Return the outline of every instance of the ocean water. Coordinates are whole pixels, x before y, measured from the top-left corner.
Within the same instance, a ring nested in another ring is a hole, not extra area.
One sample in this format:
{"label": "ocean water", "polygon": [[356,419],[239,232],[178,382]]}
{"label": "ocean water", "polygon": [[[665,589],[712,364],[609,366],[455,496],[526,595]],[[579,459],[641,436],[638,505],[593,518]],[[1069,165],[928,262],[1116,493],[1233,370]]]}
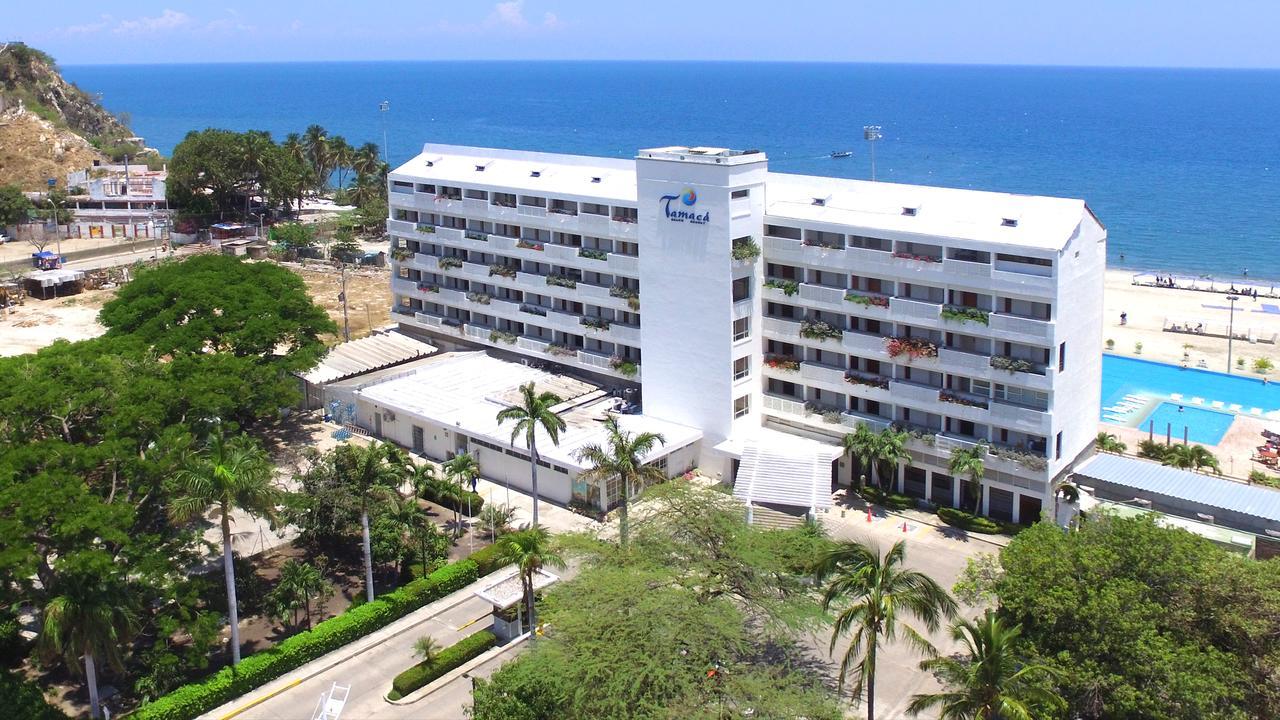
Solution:
{"label": "ocean water", "polygon": [[[881,180],[1085,198],[1109,230],[1112,266],[1233,277],[1248,267],[1250,278],[1280,278],[1280,71],[1249,71],[776,63],[626,62],[374,62],[65,67],[65,76],[90,92],[99,93],[108,109],[130,113],[134,129],[166,155],[193,128],[265,129],[278,138],[316,122],[356,144],[386,139],[393,165],[411,158],[427,141],[626,157],[640,148],[678,144],[762,148],[777,171],[863,178],[870,174],[863,124],[883,125],[885,138],[876,147],[877,175]],[[852,159],[830,159],[831,150],[854,150]],[[391,101],[385,116],[377,110],[381,100]]]}

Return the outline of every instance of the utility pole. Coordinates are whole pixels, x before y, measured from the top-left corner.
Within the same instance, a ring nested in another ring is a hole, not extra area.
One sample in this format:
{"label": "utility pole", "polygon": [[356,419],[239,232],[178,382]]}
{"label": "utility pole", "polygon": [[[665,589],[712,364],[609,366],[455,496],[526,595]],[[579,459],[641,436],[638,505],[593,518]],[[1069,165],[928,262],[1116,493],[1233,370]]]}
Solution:
{"label": "utility pole", "polygon": [[390,163],[387,137],[386,114],[389,109],[389,100],[384,100],[379,104],[379,108],[382,127],[383,139],[383,158],[384,162]]}
{"label": "utility pole", "polygon": [[343,314],[343,331],[344,341],[350,342],[347,295],[346,292],[346,263],[342,261],[341,268],[341,290],[339,298],[342,304]]}
{"label": "utility pole", "polygon": [[1230,374],[1232,366],[1232,344],[1234,339],[1233,326],[1235,308],[1235,304],[1240,298],[1235,295],[1229,295],[1225,298],[1231,303],[1228,333],[1227,373]]}
{"label": "utility pole", "polygon": [[878,125],[869,125],[864,127],[864,139],[869,142],[870,150],[871,174],[871,181],[876,181],[875,148],[876,141],[882,139],[882,128]]}

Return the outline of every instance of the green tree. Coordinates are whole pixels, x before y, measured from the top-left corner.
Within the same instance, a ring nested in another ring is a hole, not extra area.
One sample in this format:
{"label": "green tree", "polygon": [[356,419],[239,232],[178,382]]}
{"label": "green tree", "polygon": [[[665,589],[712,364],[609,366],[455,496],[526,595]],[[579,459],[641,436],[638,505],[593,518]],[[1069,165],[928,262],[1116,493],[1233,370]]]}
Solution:
{"label": "green tree", "polygon": [[531,490],[533,501],[532,523],[534,528],[538,528],[539,520],[538,507],[539,499],[537,479],[537,462],[540,458],[536,443],[538,429],[542,430],[553,444],[558,446],[560,433],[566,428],[565,422],[552,408],[562,401],[556,394],[546,391],[538,393],[533,382],[520,386],[520,402],[497,413],[496,419],[499,424],[514,422],[511,437],[512,446],[521,435],[530,452]]}
{"label": "green tree", "polygon": [[1161,460],[1162,464],[1180,469],[1197,470],[1208,468],[1216,474],[1221,474],[1220,464],[1216,457],[1204,447],[1199,445],[1187,445],[1177,444],[1167,448]]}
{"label": "green tree", "polygon": [[16,184],[7,184],[0,186],[0,227],[16,225],[22,223],[28,222],[34,206],[22,191],[20,186]]}
{"label": "green tree", "polygon": [[73,221],[74,211],[67,207],[67,195],[65,190],[58,188],[53,188],[46,193],[46,198],[36,206],[37,213],[41,218],[58,225],[64,225]]}
{"label": "green tree", "polygon": [[366,590],[366,601],[373,601],[375,593],[373,578],[373,564],[369,526],[369,516],[371,508],[380,503],[385,503],[391,496],[396,494],[405,477],[405,471],[391,445],[374,442],[366,446],[351,444],[341,445],[335,451],[335,465],[338,475],[359,502]]}
{"label": "green tree", "polygon": [[938,707],[940,720],[1033,720],[1066,710],[1066,703],[1044,684],[1054,672],[1047,666],[1029,662],[1021,647],[1020,638],[1022,629],[1020,625],[1006,626],[992,610],[988,609],[980,621],[960,620],[951,626],[952,639],[964,644],[967,657],[935,657],[920,662],[920,669],[936,676],[948,690],[938,693],[914,695],[906,711],[913,716]]}
{"label": "green tree", "polygon": [[345,187],[345,171],[351,168],[355,158],[355,149],[341,136],[334,136],[330,142],[331,155],[333,164],[339,176],[338,183],[339,188]]}
{"label": "green tree", "polygon": [[910,461],[911,457],[906,448],[906,444],[910,437],[908,432],[891,427],[887,427],[878,434],[876,449],[876,460],[889,469],[888,482],[882,485],[882,489],[888,490],[895,485],[897,477],[897,471],[899,464]]}
{"label": "green tree", "polygon": [[231,636],[232,664],[240,662],[239,628],[231,529],[231,512],[238,511],[274,520],[282,496],[272,477],[273,467],[263,448],[247,436],[240,435],[227,439],[219,429],[209,439],[205,447],[187,458],[183,468],[174,478],[169,513],[174,522],[186,522],[202,515],[212,507],[221,525],[224,571]]}
{"label": "green tree", "polygon": [[905,542],[899,541],[882,557],[878,547],[845,540],[820,556],[813,567],[818,581],[825,584],[822,595],[823,610],[841,606],[833,624],[830,648],[833,653],[842,638],[851,636],[839,669],[839,686],[842,691],[846,676],[854,674],[853,694],[856,700],[865,689],[868,720],[874,720],[875,680],[877,668],[877,652],[882,643],[894,642],[900,637],[917,651],[930,655],[935,653],[934,648],[921,633],[905,622],[904,613],[917,617],[928,631],[935,631],[944,617],[954,616],[957,611],[956,603],[945,590],[927,575],[905,568]]}
{"label": "green tree", "polygon": [[302,140],[307,156],[312,168],[317,190],[321,191],[328,186],[328,182],[333,166],[333,156],[330,138],[324,128],[317,124],[311,124],[303,133]]}
{"label": "green tree", "polygon": [[1160,527],[1151,516],[1121,518],[1100,511],[1070,534],[1044,522],[1024,530],[1000,553],[1002,572],[991,580],[1004,620],[1022,626],[1028,655],[1055,669],[1055,691],[1071,704],[1068,716],[1104,720],[1140,718],[1152,720],[1234,719],[1280,717],[1280,695],[1273,679],[1280,670],[1280,599],[1280,565],[1235,556],[1184,530]]}
{"label": "green tree", "polygon": [[298,619],[298,610],[303,609],[307,628],[312,628],[312,600],[322,601],[333,595],[334,589],[316,566],[293,559],[289,559],[281,566],[279,578],[268,596],[268,605],[273,608],[273,614],[282,620],[285,614],[292,614],[292,623],[296,626]]}
{"label": "green tree", "polygon": [[330,257],[346,262],[350,262],[359,258],[363,252],[363,248],[355,238],[351,230],[346,228],[340,228],[335,232],[334,241],[329,248]]}
{"label": "green tree", "polygon": [[530,629],[536,628],[535,595],[535,582],[538,574],[544,567],[565,568],[565,562],[562,556],[552,545],[550,536],[545,528],[533,527],[510,533],[500,538],[496,544],[499,556],[504,564],[512,564],[516,566],[521,577],[526,619]]}
{"label": "green tree", "polygon": [[985,465],[984,461],[987,451],[986,444],[979,443],[973,447],[965,448],[958,447],[952,449],[948,467],[951,475],[958,478],[965,478],[970,490],[970,494],[973,499],[973,514],[980,514],[983,494],[982,481],[985,471]]}
{"label": "green tree", "polygon": [[225,353],[236,358],[247,358],[278,373],[306,371],[315,365],[326,349],[319,336],[338,331],[323,309],[313,303],[300,276],[272,263],[252,263],[224,255],[202,255],[140,271],[134,280],[120,288],[115,298],[104,305],[100,318],[110,337],[128,336],[141,341],[159,355],[208,356],[212,353]]}
{"label": "green tree", "polygon": [[[458,490],[459,497],[471,490],[469,483],[480,476],[480,469],[476,457],[468,452],[463,452],[456,455],[445,462],[442,466],[447,476],[451,478]],[[459,512],[458,504],[455,502],[454,515],[455,513],[454,523],[455,535],[460,534],[462,525]],[[471,513],[468,508],[468,517]]]}
{"label": "green tree", "polygon": [[623,549],[628,545],[628,510],[630,498],[648,485],[663,482],[668,479],[662,469],[655,465],[645,464],[644,458],[658,446],[666,444],[661,434],[651,432],[629,433],[621,428],[615,415],[605,419],[606,441],[604,445],[594,443],[581,447],[576,454],[578,459],[591,465],[580,477],[592,482],[606,481],[616,478],[619,482],[621,494],[619,501],[620,538]]}
{"label": "green tree", "polygon": [[845,434],[842,439],[842,444],[846,453],[857,460],[863,468],[870,468],[873,484],[878,485],[876,477],[876,466],[878,459],[879,436],[865,424],[860,423],[853,433]]}
{"label": "green tree", "polygon": [[1095,444],[1100,451],[1118,454],[1123,454],[1127,449],[1127,445],[1119,440],[1113,433],[1099,432],[1096,437]]}
{"label": "green tree", "polygon": [[62,576],[54,589],[55,596],[45,605],[43,612],[43,626],[38,642],[41,651],[48,657],[60,656],[72,671],[78,668],[81,657],[90,699],[90,714],[92,718],[102,717],[97,682],[97,663],[99,659],[118,672],[123,672],[124,651],[137,627],[132,600],[122,575],[102,553],[89,552],[68,559],[76,568]]}
{"label": "green tree", "polygon": [[276,242],[289,249],[301,249],[313,247],[317,244],[314,226],[306,225],[299,223],[288,223],[276,226],[272,230],[272,234]]}
{"label": "green tree", "polygon": [[353,152],[352,167],[356,174],[371,177],[376,175],[382,162],[380,156],[379,148],[376,143],[366,142]]}
{"label": "green tree", "polygon": [[422,576],[426,576],[430,571],[430,566],[446,557],[450,542],[425,512],[415,497],[398,499],[393,502],[383,519],[408,547],[413,548],[421,565]]}

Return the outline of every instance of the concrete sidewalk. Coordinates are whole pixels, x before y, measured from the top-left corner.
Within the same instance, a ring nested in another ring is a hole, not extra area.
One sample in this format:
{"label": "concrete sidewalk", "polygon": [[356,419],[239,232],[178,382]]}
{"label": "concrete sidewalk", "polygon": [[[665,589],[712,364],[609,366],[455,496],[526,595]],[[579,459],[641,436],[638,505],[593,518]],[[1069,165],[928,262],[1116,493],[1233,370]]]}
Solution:
{"label": "concrete sidewalk", "polygon": [[327,692],[333,683],[351,686],[351,693],[342,716],[344,720],[363,718],[415,718],[407,709],[390,705],[383,699],[394,676],[417,661],[412,648],[420,636],[429,635],[443,647],[451,645],[466,636],[491,626],[490,605],[473,594],[477,588],[493,581],[489,576],[428,605],[355,642],[327,654],[243,696],[201,715],[203,720],[220,720],[233,717],[242,720],[310,719],[321,693]]}

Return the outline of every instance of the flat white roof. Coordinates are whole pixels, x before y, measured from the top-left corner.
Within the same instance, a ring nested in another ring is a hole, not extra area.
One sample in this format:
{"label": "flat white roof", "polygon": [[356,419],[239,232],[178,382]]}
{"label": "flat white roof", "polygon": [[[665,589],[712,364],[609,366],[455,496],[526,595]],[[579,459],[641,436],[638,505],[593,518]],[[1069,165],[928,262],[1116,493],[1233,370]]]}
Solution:
{"label": "flat white roof", "polygon": [[[766,215],[772,218],[838,225],[849,228],[846,232],[882,230],[1043,250],[1061,250],[1084,219],[1095,219],[1084,200],[769,172],[766,181]],[[462,146],[426,144],[420,154],[391,173],[391,180],[420,180],[505,191],[537,193],[604,203],[637,201],[636,160]],[[764,153],[709,147],[672,146],[638,151],[641,157],[670,160],[683,155],[691,162],[753,162]]]}
{"label": "flat white roof", "polygon": [[[595,387],[580,380],[492,357],[483,352],[468,352],[440,358],[420,366],[408,373],[359,389],[356,394],[381,407],[432,422],[505,447],[511,446],[511,424],[499,426],[495,415],[509,403],[519,385],[532,382],[555,392],[558,387],[577,397],[560,396],[564,399],[559,411],[567,423],[557,447],[539,430],[538,449],[543,460],[578,470],[586,469],[574,456],[577,450],[588,444],[606,442],[603,420],[616,401]],[[642,459],[649,461],[701,439],[702,433],[697,429],[644,415],[617,415],[619,424],[627,433],[652,432],[663,434],[666,443]],[[528,450],[521,436],[514,445],[517,449]]]}
{"label": "flat white roof", "polygon": [[482,187],[505,188],[583,198],[634,203],[638,197],[634,159],[615,159],[599,157],[449,145],[425,144],[422,153],[394,170],[390,179],[430,178],[434,182],[455,184],[465,187]]}
{"label": "flat white roof", "polygon": [[769,172],[766,183],[766,214],[774,219],[783,218],[861,228],[886,230],[1049,250],[1058,250],[1064,247],[1082,221],[1091,214],[1083,200],[950,188],[776,173]]}

